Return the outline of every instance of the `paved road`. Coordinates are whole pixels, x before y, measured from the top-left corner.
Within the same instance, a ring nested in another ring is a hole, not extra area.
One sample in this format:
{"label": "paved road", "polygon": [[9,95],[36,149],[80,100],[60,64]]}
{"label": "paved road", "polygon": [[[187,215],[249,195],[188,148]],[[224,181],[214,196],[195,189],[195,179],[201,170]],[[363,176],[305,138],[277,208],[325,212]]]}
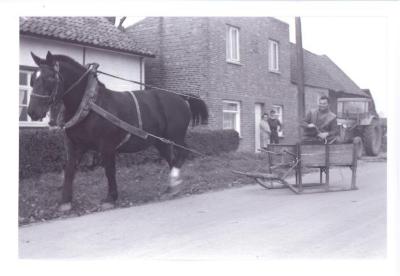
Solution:
{"label": "paved road", "polygon": [[[276,190],[266,190],[257,185],[253,185],[162,202],[93,214],[85,216],[21,227],[19,231],[19,253],[21,258],[79,258],[128,257],[164,260],[179,259],[200,259],[204,260],[234,258],[246,259],[283,258],[384,258],[386,254],[386,163],[360,163],[357,182],[360,189],[355,191],[304,195],[294,195],[288,189]],[[350,169],[336,169],[331,172],[331,181],[349,183]],[[311,174],[306,178],[317,178],[318,174]]]}

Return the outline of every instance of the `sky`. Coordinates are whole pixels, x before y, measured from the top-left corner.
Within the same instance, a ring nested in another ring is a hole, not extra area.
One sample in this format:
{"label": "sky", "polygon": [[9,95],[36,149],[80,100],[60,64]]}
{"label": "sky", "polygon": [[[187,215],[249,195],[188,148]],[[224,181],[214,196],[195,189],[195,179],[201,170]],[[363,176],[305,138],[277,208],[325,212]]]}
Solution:
{"label": "sky", "polygon": [[[334,62],[362,89],[370,89],[376,104],[377,110],[382,115],[386,115],[387,101],[388,96],[386,78],[387,74],[386,70],[387,60],[387,25],[386,18],[382,17],[301,17],[303,48],[320,55],[325,54]],[[277,18],[290,24],[290,40],[295,43],[295,27],[294,18],[290,17],[277,17]]]}
{"label": "sky", "polygon": [[[303,48],[320,55],[326,55],[334,62],[362,89],[370,89],[374,99],[378,113],[383,116],[387,116],[385,109],[387,105],[387,95],[386,72],[387,56],[386,52],[387,48],[387,33],[386,26],[387,22],[385,17],[370,16],[348,17],[341,16],[331,17],[311,17],[301,16]],[[295,43],[295,21],[294,17],[275,17],[289,24],[290,28],[290,38],[291,42]],[[145,17],[128,17],[124,23],[124,27],[130,25],[144,18]]]}

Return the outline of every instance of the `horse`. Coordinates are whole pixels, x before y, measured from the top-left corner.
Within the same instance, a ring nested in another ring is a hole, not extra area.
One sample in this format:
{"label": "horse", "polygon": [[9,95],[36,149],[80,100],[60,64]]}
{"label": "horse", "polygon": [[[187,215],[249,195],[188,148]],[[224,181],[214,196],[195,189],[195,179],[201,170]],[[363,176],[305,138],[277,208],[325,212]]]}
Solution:
{"label": "horse", "polygon": [[[64,142],[66,150],[66,159],[61,202],[59,206],[60,211],[69,211],[72,207],[74,176],[82,155],[89,150],[100,151],[108,184],[108,194],[101,202],[101,206],[105,209],[114,207],[118,197],[118,192],[116,178],[116,153],[135,153],[152,146],[156,148],[162,158],[166,160],[170,168],[169,183],[165,193],[173,194],[180,190],[182,180],[180,176],[180,170],[189,152],[185,149],[185,137],[190,121],[195,125],[208,124],[208,109],[206,103],[198,97],[187,94],[170,93],[156,89],[120,92],[111,90],[98,80],[94,73],[96,89],[95,104],[121,120],[144,131],[151,135],[145,138],[134,135],[129,135],[127,131],[91,110],[76,123],[64,129]],[[87,67],[65,55],[53,55],[49,50],[45,59],[40,58],[31,52],[32,57],[38,68],[33,75],[31,84],[32,90],[28,107],[28,114],[33,121],[42,120],[51,109],[57,110],[62,103],[64,121],[69,122],[81,110],[81,106],[90,85],[90,75]],[[162,138],[174,143],[167,143]]]}

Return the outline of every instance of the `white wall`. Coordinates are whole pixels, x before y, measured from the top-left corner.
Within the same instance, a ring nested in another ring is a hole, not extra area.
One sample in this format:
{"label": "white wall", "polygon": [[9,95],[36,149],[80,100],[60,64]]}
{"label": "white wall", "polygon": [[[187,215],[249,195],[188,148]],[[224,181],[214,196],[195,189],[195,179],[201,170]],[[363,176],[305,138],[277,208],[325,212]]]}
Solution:
{"label": "white wall", "polygon": [[[99,50],[92,48],[87,48],[86,51],[85,62],[88,63],[92,62],[96,62],[100,64],[99,70],[108,73],[124,78],[140,82],[141,80],[140,69],[141,71],[140,57],[134,56],[127,54],[120,53],[108,51]],[[136,84],[110,77],[105,75],[99,74],[99,80],[103,82],[110,89],[118,91],[136,90],[140,90],[140,85]]]}
{"label": "white wall", "polygon": [[46,39],[41,39],[24,36],[20,36],[20,59],[19,64],[29,66],[36,66],[32,58],[30,52],[32,51],[36,55],[42,58],[45,58],[48,50],[54,54],[63,54],[69,56],[78,62],[83,63],[83,47],[71,44],[61,43]]}
{"label": "white wall", "polygon": [[[39,38],[35,38],[27,36],[20,36],[20,60],[18,64],[28,66],[36,66],[30,54],[31,51],[38,56],[44,59],[48,51],[50,51],[54,54],[61,54],[66,55],[83,64],[84,63],[96,62],[100,65],[99,70],[125,78],[143,82],[144,78],[144,70],[142,70],[142,80],[141,77],[141,66],[140,57],[133,55],[111,51],[98,49],[67,43],[59,42],[52,40]],[[123,81],[102,75],[99,74],[99,79],[110,89],[118,91],[135,90],[140,90],[140,85]]]}

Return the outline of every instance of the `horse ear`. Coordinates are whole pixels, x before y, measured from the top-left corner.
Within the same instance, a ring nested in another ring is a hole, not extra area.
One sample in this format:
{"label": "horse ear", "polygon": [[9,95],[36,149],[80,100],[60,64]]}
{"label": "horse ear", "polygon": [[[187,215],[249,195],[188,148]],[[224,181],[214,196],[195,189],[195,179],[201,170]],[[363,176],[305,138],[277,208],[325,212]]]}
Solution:
{"label": "horse ear", "polygon": [[46,61],[42,59],[37,56],[32,52],[31,51],[31,55],[33,59],[36,64],[36,65],[40,66],[39,65],[44,63]]}
{"label": "horse ear", "polygon": [[49,65],[53,65],[53,56],[50,51],[48,51],[46,57],[46,63]]}

